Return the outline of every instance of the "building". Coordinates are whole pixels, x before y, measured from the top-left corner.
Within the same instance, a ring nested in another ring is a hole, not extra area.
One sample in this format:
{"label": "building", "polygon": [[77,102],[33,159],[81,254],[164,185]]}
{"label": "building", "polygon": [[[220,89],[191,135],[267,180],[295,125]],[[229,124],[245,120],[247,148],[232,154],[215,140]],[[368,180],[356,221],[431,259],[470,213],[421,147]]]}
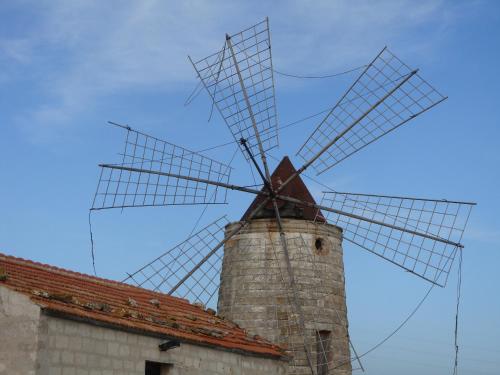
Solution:
{"label": "building", "polygon": [[[327,223],[321,212],[314,208],[301,206],[278,200],[278,204],[290,260],[288,265],[272,205],[263,208],[245,229],[226,242],[224,252],[218,303],[218,313],[249,331],[284,347],[291,358],[288,374],[311,374],[311,367],[317,375],[348,375],[352,373],[346,302],[342,242],[342,229]],[[281,194],[298,199],[303,202],[314,203],[314,199],[300,177],[296,177],[290,184],[285,187]],[[286,156],[271,175],[273,187],[277,187],[295,173],[295,168]],[[258,195],[243,216],[243,220],[264,200],[263,195]],[[226,226],[226,233],[230,233],[240,223],[236,222]],[[292,273],[296,292],[292,291],[290,273]]]}
{"label": "building", "polygon": [[258,336],[250,335],[237,325],[216,315],[214,310],[191,304],[186,300],[112,281],[73,272],[34,262],[0,254],[0,375],[98,375],[247,374],[286,374],[288,358],[280,347]]}

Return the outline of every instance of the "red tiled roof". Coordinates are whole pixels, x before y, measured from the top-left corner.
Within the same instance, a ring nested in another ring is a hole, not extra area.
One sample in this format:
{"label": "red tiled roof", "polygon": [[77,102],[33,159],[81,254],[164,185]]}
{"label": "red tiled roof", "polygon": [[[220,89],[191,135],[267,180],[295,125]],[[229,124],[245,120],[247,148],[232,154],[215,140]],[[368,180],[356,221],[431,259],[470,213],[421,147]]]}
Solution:
{"label": "red tiled roof", "polygon": [[[277,199],[277,203],[282,217],[293,217],[305,220],[325,222],[326,220],[321,212],[314,208],[306,206],[300,207],[300,213],[288,208],[289,203]],[[279,194],[286,196],[310,203],[317,204],[300,176],[296,176]],[[274,171],[271,176],[272,183],[274,188],[278,187],[297,171],[289,159],[286,155],[281,161]],[[263,195],[258,195],[251,204],[243,216],[241,220],[246,220],[248,216],[265,198]],[[258,217],[274,217],[274,211],[271,204],[255,216]]]}
{"label": "red tiled roof", "polygon": [[117,327],[159,335],[197,344],[207,345],[272,357],[284,357],[284,352],[280,347],[257,336],[250,337],[244,330],[233,323],[215,315],[210,311],[196,305],[190,304],[187,300],[113,281],[74,272],[35,262],[0,254],[0,285],[26,295],[43,309],[51,312],[107,324]]}

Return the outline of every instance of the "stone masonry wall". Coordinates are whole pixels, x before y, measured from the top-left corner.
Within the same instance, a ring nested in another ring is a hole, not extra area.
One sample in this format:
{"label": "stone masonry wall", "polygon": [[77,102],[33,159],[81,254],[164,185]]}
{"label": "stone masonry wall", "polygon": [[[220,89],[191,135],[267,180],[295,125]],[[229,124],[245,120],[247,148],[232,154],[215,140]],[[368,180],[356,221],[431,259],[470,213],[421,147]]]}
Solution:
{"label": "stone masonry wall", "polygon": [[174,364],[164,375],[217,375],[239,374],[246,375],[269,374],[286,374],[286,362],[270,359],[256,357],[200,346],[182,343],[179,347],[163,352],[159,352],[158,345],[166,340],[161,339],[54,317],[42,315],[40,337],[39,370],[36,375],[145,375],[145,360],[157,362]]}
{"label": "stone masonry wall", "polygon": [[[325,366],[320,370],[320,362],[327,363],[327,374],[344,375],[351,374],[350,357],[342,249],[341,245],[342,235],[341,230],[335,226],[294,219],[283,219],[287,241],[291,267],[293,271],[297,292],[296,296],[291,292],[289,275],[286,260],[274,219],[260,219],[251,222],[246,229],[227,241],[225,245],[218,306],[218,314],[223,316],[239,324],[251,333],[260,335],[287,348],[293,359],[290,363],[288,374],[311,374],[311,364],[320,373],[325,373]],[[319,344],[319,332],[330,332],[329,339]],[[226,226],[226,232],[231,231],[236,223]],[[302,324],[300,315],[305,318]]]}
{"label": "stone masonry wall", "polygon": [[25,296],[0,286],[0,375],[34,375],[36,368],[38,337],[38,328],[40,313],[39,308],[35,305]]}

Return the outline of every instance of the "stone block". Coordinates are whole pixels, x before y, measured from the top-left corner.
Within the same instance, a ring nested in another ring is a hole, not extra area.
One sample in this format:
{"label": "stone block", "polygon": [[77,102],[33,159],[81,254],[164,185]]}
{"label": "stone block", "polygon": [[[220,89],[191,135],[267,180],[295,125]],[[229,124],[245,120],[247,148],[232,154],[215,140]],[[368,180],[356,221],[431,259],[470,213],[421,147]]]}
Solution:
{"label": "stone block", "polygon": [[[270,340],[278,339],[278,343],[302,349],[294,353],[293,369],[303,364],[304,373],[310,373],[303,345],[305,335],[314,347],[318,330],[327,330],[332,332],[332,336],[339,339],[336,345],[342,347],[342,352],[349,352],[349,343],[347,339],[347,321],[341,241],[341,232],[337,227],[298,220],[284,219],[284,230],[289,241],[289,253],[300,307],[295,306],[293,294],[289,286],[290,280],[284,254],[280,244],[278,234],[270,221],[266,219],[260,219],[253,222],[225,246],[218,306],[220,311],[227,318],[236,322],[250,332],[256,332]],[[305,321],[306,331],[303,331],[298,315],[300,309]],[[315,246],[317,238],[322,239],[322,247],[319,251]],[[269,239],[269,229],[274,230]],[[225,230],[233,230],[230,224]]]}

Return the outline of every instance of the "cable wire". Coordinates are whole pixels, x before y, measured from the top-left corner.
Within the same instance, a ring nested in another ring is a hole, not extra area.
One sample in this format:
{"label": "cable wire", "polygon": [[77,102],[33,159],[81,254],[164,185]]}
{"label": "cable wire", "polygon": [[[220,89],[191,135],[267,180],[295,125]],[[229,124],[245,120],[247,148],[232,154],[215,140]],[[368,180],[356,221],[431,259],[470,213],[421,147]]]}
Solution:
{"label": "cable wire", "polygon": [[202,85],[202,82],[200,80],[198,83],[187,98],[184,103],[184,106],[187,106],[193,102],[203,89],[201,85]]}
{"label": "cable wire", "polygon": [[463,254],[461,249],[459,249],[459,261],[458,268],[457,291],[456,311],[455,320],[454,339],[455,353],[454,366],[453,371],[453,375],[458,375],[458,356],[459,352],[458,337],[459,310],[460,306],[461,294],[462,272],[462,254]]}
{"label": "cable wire", "polygon": [[[367,355],[380,347],[402,329],[406,324],[416,313],[420,308],[432,291],[436,284],[432,284],[424,296],[419,302],[416,306],[406,318],[388,335],[382,340],[368,350],[363,353],[357,357],[350,358],[350,362],[352,362]],[[336,368],[341,366],[349,362],[346,362],[336,367]]]}
{"label": "cable wire", "polygon": [[[281,130],[291,127],[308,120],[330,111],[333,108],[331,107],[328,108],[323,110],[319,112],[314,113],[305,117],[291,122],[281,126],[277,128]],[[202,149],[197,151],[199,153],[209,151],[223,147],[231,145],[235,143],[234,139],[233,141],[226,142],[221,144]]]}
{"label": "cable wire", "polygon": [[[199,216],[194,225],[188,236],[189,237],[194,233],[199,224],[207,209],[209,205],[210,204],[205,204],[205,206],[202,211],[202,212]],[[239,149],[237,147],[231,158],[228,164],[228,168],[230,167],[233,162],[236,155]],[[215,192],[212,192],[212,198],[213,196]]]}
{"label": "cable wire", "polygon": [[361,69],[365,68],[367,66],[366,64],[348,70],[336,73],[324,75],[302,75],[287,73],[274,69],[272,69],[274,73],[278,74],[279,75],[292,78],[307,79],[321,79],[337,77],[343,75],[348,74]]}
{"label": "cable wire", "polygon": [[88,219],[89,229],[91,245],[91,256],[94,275],[97,276],[95,264],[94,242],[93,237],[92,226],[91,222],[91,218],[92,210],[89,210]]}

